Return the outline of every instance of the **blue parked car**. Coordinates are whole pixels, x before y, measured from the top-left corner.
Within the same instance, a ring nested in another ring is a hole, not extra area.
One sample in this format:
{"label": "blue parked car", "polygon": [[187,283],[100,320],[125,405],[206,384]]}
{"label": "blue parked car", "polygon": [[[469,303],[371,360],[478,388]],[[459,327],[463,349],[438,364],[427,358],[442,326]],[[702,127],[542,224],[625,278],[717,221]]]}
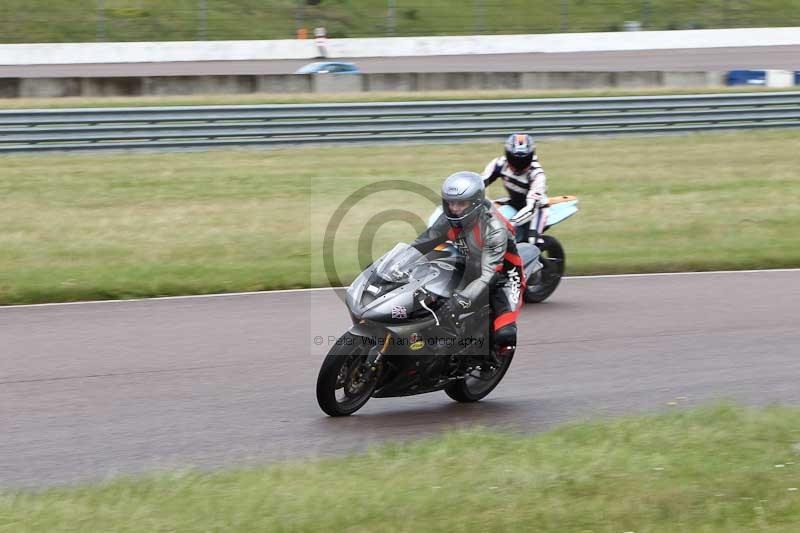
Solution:
{"label": "blue parked car", "polygon": [[314,62],[306,65],[297,70],[294,74],[323,74],[327,73],[344,74],[359,74],[360,72],[358,68],[355,64],[346,62]]}
{"label": "blue parked car", "polygon": [[[732,70],[727,73],[726,78],[726,84],[730,86],[741,85],[754,85],[767,86],[769,82],[767,70]],[[793,75],[794,85],[800,85],[800,71],[794,71]]]}
{"label": "blue parked car", "polygon": [[767,81],[767,74],[765,70],[748,70],[741,69],[737,70],[728,71],[726,78],[726,85],[730,86],[743,85],[766,85]]}

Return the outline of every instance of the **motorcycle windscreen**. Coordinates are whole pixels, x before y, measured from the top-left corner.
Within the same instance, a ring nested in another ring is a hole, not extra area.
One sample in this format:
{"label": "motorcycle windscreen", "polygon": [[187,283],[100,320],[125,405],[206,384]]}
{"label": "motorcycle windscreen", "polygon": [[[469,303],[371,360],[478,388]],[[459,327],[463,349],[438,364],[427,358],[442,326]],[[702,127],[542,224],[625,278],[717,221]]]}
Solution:
{"label": "motorcycle windscreen", "polygon": [[386,281],[397,282],[407,279],[410,272],[416,264],[422,261],[426,261],[423,255],[416,249],[404,243],[398,243],[394,248],[378,260],[375,272],[377,276]]}
{"label": "motorcycle windscreen", "polygon": [[442,214],[443,210],[441,206],[438,206],[430,216],[427,223],[427,227],[431,227]]}

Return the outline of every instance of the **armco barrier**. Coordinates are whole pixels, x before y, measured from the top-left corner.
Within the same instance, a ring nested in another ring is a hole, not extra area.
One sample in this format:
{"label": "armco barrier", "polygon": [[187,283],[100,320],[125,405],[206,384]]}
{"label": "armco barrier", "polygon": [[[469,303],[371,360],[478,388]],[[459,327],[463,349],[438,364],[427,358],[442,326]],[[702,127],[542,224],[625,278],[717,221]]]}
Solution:
{"label": "armco barrier", "polygon": [[267,146],[296,145],[304,143],[355,143],[409,141],[449,141],[469,139],[500,139],[511,131],[528,131],[538,136],[589,134],[662,133],[728,129],[800,127],[800,91],[706,95],[467,101],[448,101],[336,104],[73,109],[12,110],[0,112],[0,153],[72,150],[183,148],[260,145]]}

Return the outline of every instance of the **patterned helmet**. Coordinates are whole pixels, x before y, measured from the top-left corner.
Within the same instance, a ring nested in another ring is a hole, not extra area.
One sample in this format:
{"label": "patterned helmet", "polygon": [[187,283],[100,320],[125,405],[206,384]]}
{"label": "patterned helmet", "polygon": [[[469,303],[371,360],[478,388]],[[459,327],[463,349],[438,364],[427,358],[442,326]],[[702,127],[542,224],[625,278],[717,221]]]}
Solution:
{"label": "patterned helmet", "polygon": [[517,172],[522,172],[526,170],[530,167],[535,151],[535,145],[531,135],[520,133],[516,133],[509,136],[504,145],[506,158],[510,166]]}

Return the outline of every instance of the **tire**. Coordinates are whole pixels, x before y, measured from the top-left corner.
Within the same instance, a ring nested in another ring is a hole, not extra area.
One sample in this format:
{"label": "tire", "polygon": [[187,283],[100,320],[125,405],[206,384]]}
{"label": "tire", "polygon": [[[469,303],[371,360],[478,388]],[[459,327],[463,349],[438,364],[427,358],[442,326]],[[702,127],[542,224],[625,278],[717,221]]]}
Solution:
{"label": "tire", "polygon": [[528,285],[523,296],[526,303],[540,303],[547,299],[556,289],[560,282],[565,270],[565,253],[563,247],[557,239],[551,236],[543,236],[544,243],[538,245],[541,251],[540,260],[543,266],[542,270],[532,276],[528,281]]}
{"label": "tire", "polygon": [[[361,337],[347,332],[340,337],[336,344],[328,353],[319,372],[316,388],[317,401],[321,409],[330,416],[334,417],[351,415],[362,407],[370,398],[376,387],[378,379],[377,374],[373,376],[369,382],[363,383],[354,390],[350,389],[360,370],[361,363],[365,361],[371,344],[362,341]],[[337,393],[340,389],[344,396],[341,400],[337,397]]]}
{"label": "tire", "polygon": [[483,382],[479,382],[480,388],[473,387],[470,379],[474,379],[474,383],[478,383],[477,379],[468,377],[460,379],[450,384],[444,389],[446,394],[452,399],[458,402],[465,403],[477,402],[485,397],[494,390],[503,378],[511,364],[514,354],[512,353],[505,357],[501,365],[496,371],[489,381]]}

